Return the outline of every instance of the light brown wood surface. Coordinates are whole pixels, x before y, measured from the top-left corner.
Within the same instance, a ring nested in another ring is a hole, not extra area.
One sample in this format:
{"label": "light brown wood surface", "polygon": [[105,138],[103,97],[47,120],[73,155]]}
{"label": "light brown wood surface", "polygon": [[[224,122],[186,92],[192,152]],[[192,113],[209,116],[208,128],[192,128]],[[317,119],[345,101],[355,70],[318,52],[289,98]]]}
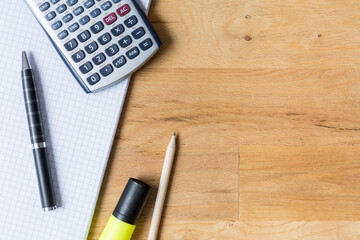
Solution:
{"label": "light brown wood surface", "polygon": [[120,121],[88,239],[97,239],[115,206],[129,177],[142,179],[154,188],[135,231],[133,239],[146,240],[166,148],[173,131],[179,132],[178,147],[161,226],[159,239],[169,240],[174,239],[304,239],[325,240],[360,239],[360,1],[326,0],[195,0],[175,1],[153,0],[149,18],[164,43],[159,54],[133,76],[123,113]]}

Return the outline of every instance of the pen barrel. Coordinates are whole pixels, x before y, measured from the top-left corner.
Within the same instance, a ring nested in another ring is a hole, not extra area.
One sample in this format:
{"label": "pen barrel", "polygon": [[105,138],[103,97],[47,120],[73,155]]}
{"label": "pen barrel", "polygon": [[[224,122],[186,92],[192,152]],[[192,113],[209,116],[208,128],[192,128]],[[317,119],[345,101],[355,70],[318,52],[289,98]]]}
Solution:
{"label": "pen barrel", "polygon": [[32,144],[45,142],[42,119],[38,99],[35,82],[34,81],[33,73],[32,69],[22,70],[22,76],[23,92],[26,110],[28,122],[31,141]]}
{"label": "pen barrel", "polygon": [[28,122],[31,141],[33,148],[33,152],[38,183],[40,195],[42,206],[45,211],[48,211],[56,209],[56,201],[54,192],[54,188],[52,183],[50,167],[47,155],[46,145],[42,119],[40,105],[38,101],[38,97],[36,87],[34,80],[33,72],[31,69],[22,70],[22,78],[23,92]]}
{"label": "pen barrel", "polygon": [[51,177],[51,173],[48,159],[47,158],[47,152],[46,147],[44,148],[39,148],[33,149],[33,152],[38,183],[41,201],[43,209],[46,209],[51,208],[56,206],[56,201],[54,193],[54,190]]}

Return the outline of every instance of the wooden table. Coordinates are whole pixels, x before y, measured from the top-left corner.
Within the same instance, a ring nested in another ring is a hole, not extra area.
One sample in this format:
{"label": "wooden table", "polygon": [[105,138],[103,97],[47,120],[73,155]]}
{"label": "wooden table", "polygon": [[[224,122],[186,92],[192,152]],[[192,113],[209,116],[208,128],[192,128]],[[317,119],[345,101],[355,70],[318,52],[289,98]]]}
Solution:
{"label": "wooden table", "polygon": [[360,239],[360,77],[360,5],[358,1],[329,0],[197,0],[177,1],[153,0],[149,18],[165,44],[155,58],[134,75],[131,83],[88,239],[97,239],[115,206],[129,177],[140,178],[154,187],[153,191],[132,239],[146,239],[167,144],[174,130],[179,132],[178,152],[162,221],[160,239],[168,240],[175,239],[312,239],[321,240],[342,239]]}

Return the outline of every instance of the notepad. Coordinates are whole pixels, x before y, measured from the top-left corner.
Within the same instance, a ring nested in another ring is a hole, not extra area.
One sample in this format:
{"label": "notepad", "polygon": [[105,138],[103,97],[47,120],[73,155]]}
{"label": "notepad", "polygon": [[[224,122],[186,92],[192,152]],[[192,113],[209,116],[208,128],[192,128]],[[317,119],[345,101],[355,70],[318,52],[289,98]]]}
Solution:
{"label": "notepad", "polygon": [[[20,240],[24,239],[49,240],[66,239],[71,240],[86,239],[109,155],[127,90],[129,78],[114,86],[94,94],[85,94],[58,55],[45,34],[22,0],[0,0],[0,7],[0,192],[0,239],[13,239]],[[21,83],[21,52],[24,50],[28,51],[35,73],[45,125],[45,132],[49,148],[49,157],[59,208],[55,211],[44,213],[41,206],[26,116]],[[139,5],[144,9],[148,9],[151,0],[139,0]]]}

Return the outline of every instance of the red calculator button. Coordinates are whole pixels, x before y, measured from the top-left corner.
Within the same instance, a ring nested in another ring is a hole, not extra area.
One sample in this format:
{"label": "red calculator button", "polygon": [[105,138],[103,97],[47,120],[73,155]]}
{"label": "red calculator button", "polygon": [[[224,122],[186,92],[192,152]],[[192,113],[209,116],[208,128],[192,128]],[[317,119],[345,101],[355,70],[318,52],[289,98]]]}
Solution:
{"label": "red calculator button", "polygon": [[118,9],[117,8],[117,12],[120,16],[124,16],[130,12],[130,8],[128,4],[126,4],[122,6]]}
{"label": "red calculator button", "polygon": [[117,19],[117,17],[115,13],[112,13],[110,14],[103,19],[105,23],[105,24],[109,25],[116,21]]}

